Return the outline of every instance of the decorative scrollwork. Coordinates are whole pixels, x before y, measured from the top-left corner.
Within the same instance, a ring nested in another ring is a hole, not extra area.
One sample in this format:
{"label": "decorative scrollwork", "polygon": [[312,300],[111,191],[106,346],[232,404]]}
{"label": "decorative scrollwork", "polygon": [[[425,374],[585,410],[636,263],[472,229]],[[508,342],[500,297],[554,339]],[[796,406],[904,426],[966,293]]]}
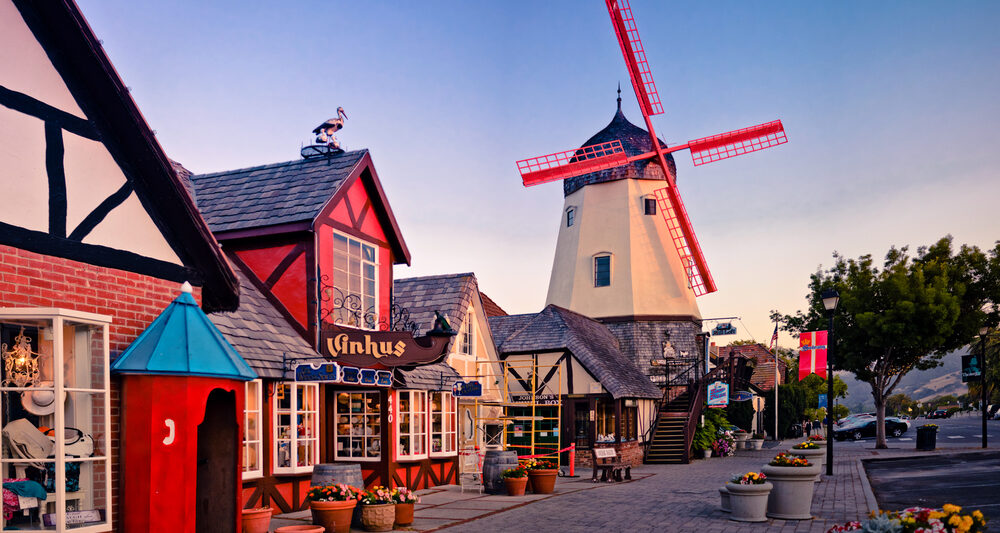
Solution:
{"label": "decorative scrollwork", "polygon": [[389,314],[380,316],[376,306],[364,306],[363,298],[357,294],[347,293],[331,284],[328,275],[322,275],[319,283],[320,317],[320,324],[335,324],[381,331],[411,331],[415,336],[418,332],[418,327],[410,318],[409,310],[400,306],[393,301],[390,306]]}

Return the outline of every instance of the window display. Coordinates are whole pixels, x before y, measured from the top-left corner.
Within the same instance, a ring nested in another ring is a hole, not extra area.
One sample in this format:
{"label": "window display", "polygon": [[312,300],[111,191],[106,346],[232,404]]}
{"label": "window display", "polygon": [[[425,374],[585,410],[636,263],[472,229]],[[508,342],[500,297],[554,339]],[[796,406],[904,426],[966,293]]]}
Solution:
{"label": "window display", "polygon": [[427,393],[423,391],[412,391],[399,391],[397,426],[398,442],[397,454],[399,459],[406,459],[427,458]]}
{"label": "window display", "polygon": [[431,431],[430,450],[431,456],[442,456],[453,455],[456,451],[456,405],[451,392],[431,392],[430,397],[430,417]]}
{"label": "window display", "polygon": [[[111,475],[107,438],[110,423],[108,317],[66,310],[4,309],[0,314],[0,357],[2,361],[0,380],[0,420],[4,444],[0,461],[5,481],[1,529],[42,530],[106,531],[110,526],[111,493],[108,485]],[[14,480],[19,496],[15,496],[8,480]]]}
{"label": "window display", "polygon": [[273,399],[274,422],[273,473],[289,473],[310,472],[317,462],[319,451],[318,410],[318,385],[314,383],[306,383],[285,382],[275,384]]}
{"label": "window display", "polygon": [[261,427],[262,404],[261,399],[262,381],[258,379],[245,383],[245,398],[244,431],[242,442],[242,476],[244,480],[262,476],[263,450]]}
{"label": "window display", "polygon": [[375,461],[381,458],[381,410],[380,393],[376,391],[370,392],[337,392],[335,405],[336,435],[335,458],[340,459],[353,459],[361,461]]}

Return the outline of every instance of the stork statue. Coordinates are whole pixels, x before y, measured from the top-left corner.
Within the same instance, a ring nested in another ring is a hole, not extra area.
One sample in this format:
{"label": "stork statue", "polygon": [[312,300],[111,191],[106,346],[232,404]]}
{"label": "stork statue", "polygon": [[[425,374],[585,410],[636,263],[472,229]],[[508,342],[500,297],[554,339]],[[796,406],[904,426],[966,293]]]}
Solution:
{"label": "stork statue", "polygon": [[313,133],[317,135],[315,143],[320,144],[325,144],[334,149],[340,149],[340,144],[334,135],[338,131],[342,129],[344,125],[344,121],[348,118],[342,107],[337,107],[337,117],[329,119],[314,129]]}

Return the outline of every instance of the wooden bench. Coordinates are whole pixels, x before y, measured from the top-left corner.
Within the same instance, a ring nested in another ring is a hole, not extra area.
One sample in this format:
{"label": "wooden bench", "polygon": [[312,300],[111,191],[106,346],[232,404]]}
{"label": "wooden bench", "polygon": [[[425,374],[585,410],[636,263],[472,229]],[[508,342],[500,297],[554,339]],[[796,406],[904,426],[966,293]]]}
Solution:
{"label": "wooden bench", "polygon": [[591,450],[592,457],[593,471],[592,482],[598,482],[598,470],[602,471],[600,481],[610,482],[627,480],[631,480],[631,465],[623,462],[615,449],[606,447],[604,448],[595,448]]}

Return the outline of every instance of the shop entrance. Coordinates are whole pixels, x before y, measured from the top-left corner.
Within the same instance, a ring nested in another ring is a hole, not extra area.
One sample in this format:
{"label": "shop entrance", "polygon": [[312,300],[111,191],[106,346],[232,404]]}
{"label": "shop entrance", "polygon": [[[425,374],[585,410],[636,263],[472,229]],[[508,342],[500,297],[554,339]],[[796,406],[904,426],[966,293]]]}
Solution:
{"label": "shop entrance", "polygon": [[206,404],[204,420],[197,428],[197,469],[195,531],[199,533],[236,533],[237,515],[237,457],[236,453],[240,445],[236,408],[236,392],[213,389],[209,395]]}

